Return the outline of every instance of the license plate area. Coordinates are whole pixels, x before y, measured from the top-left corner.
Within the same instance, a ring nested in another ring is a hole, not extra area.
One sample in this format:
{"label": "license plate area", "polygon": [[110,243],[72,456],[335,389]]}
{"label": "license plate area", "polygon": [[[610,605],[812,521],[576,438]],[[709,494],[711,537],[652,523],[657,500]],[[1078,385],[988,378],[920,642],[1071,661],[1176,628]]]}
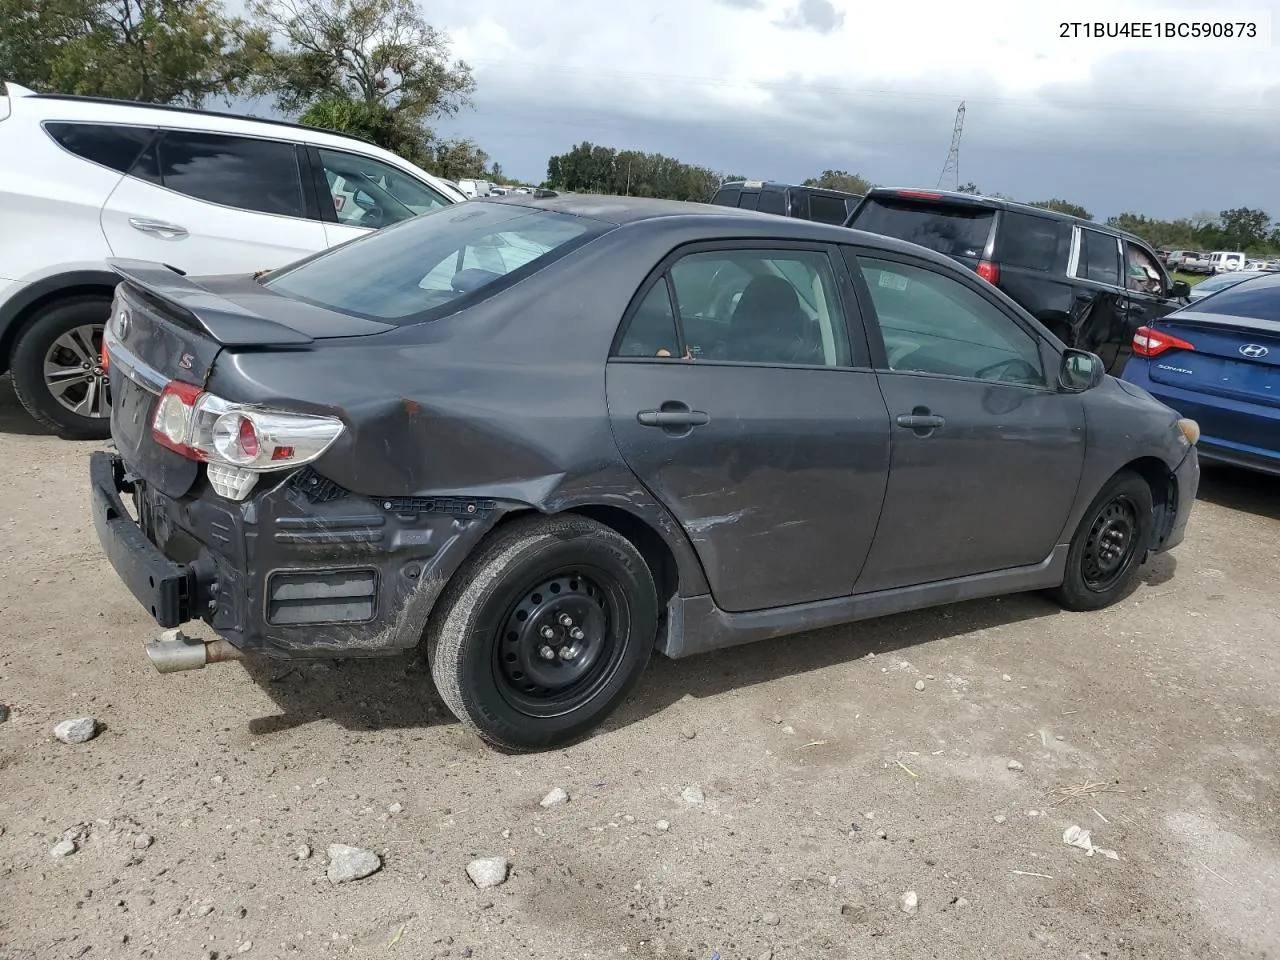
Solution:
{"label": "license plate area", "polygon": [[139,451],[150,427],[156,396],[126,376],[114,377],[112,405],[112,434],[117,447],[126,457]]}

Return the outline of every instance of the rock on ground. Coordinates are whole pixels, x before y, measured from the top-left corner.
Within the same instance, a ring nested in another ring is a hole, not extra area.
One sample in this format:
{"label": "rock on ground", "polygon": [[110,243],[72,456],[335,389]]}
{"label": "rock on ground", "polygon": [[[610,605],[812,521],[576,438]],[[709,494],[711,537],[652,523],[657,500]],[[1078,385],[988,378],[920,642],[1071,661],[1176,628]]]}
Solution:
{"label": "rock on ground", "polygon": [[919,903],[918,894],[914,891],[908,890],[902,894],[899,900],[899,906],[902,912],[911,915],[915,915],[918,911]]}
{"label": "rock on ground", "polygon": [[310,846],[306,844],[300,844],[295,851],[295,858],[301,862],[310,858],[312,854],[312,850]]}
{"label": "rock on ground", "polygon": [[1012,771],[1021,771],[1025,768],[1022,763],[1016,760],[1010,760],[1007,765],[1007,768]]}
{"label": "rock on ground", "polygon": [[540,802],[540,806],[547,808],[564,804],[569,802],[570,798],[568,794],[564,789],[557,787],[547,793]]}
{"label": "rock on ground", "polygon": [[96,719],[92,717],[81,717],[62,721],[54,727],[54,735],[56,739],[66,744],[80,744],[91,740],[98,732],[98,725]]}
{"label": "rock on ground", "polygon": [[498,886],[506,881],[509,867],[506,857],[476,858],[469,863],[466,869],[468,876],[477,888],[484,889]]}
{"label": "rock on ground", "polygon": [[705,796],[701,788],[694,784],[683,789],[681,796],[684,801],[691,804],[702,804],[705,800]]}
{"label": "rock on ground", "polygon": [[328,859],[327,876],[331,882],[337,884],[365,878],[378,871],[382,865],[381,859],[375,852],[342,844],[330,844],[327,849]]}
{"label": "rock on ground", "polygon": [[69,839],[63,839],[54,845],[50,851],[50,855],[55,858],[64,858],[72,855],[76,853],[78,848],[75,842]]}

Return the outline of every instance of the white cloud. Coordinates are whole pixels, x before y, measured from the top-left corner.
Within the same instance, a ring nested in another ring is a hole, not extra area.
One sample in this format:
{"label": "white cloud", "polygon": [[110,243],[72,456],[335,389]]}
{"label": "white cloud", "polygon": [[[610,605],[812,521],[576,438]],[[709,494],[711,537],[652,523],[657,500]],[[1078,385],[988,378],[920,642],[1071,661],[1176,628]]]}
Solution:
{"label": "white cloud", "polygon": [[[532,153],[558,151],[581,139],[660,149],[644,142],[646,130],[685,124],[703,130],[702,160],[750,174],[748,161],[718,156],[718,141],[809,153],[815,170],[835,162],[887,181],[906,155],[928,148],[929,167],[940,166],[957,102],[968,101],[964,152],[1056,152],[1080,158],[1091,150],[1139,162],[1144,150],[1193,156],[1280,153],[1280,58],[1258,41],[1061,39],[1059,21],[1207,19],[1206,4],[1174,0],[1093,0],[1064,9],[1023,0],[990,0],[963,10],[930,0],[871,6],[846,0],[650,0],[648,4],[611,5],[585,0],[490,0],[485,5],[430,4],[426,16],[453,37],[456,54],[473,63],[478,81],[477,113],[459,118],[463,132],[490,127],[478,113],[501,111],[507,136],[528,142]],[[1280,0],[1252,0],[1243,11],[1226,6],[1212,16],[1255,22],[1266,36],[1280,16]]]}

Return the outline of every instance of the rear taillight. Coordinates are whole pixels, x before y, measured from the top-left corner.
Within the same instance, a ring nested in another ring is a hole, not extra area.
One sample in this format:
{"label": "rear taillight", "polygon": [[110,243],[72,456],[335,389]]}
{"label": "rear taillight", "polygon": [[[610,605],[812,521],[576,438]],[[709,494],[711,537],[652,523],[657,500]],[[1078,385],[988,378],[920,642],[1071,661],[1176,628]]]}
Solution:
{"label": "rear taillight", "polygon": [[977,275],[989,283],[993,284],[997,284],[999,279],[999,270],[998,265],[992,262],[984,260],[978,263],[976,271]]}
{"label": "rear taillight", "polygon": [[208,463],[208,477],[217,494],[239,501],[249,494],[260,474],[304,465],[320,457],[345,429],[338,418],[289,412],[257,405],[232,403],[192,385],[173,381],[162,390],[152,422],[152,435],[156,442],[188,459]]}
{"label": "rear taillight", "polygon": [[920,190],[905,189],[897,191],[897,196],[906,198],[919,199],[929,199],[934,200],[941,199],[943,195],[939,192]]}
{"label": "rear taillight", "polygon": [[1146,326],[1141,326],[1135,331],[1132,342],[1132,351],[1135,355],[1148,358],[1160,355],[1171,349],[1177,349],[1191,351],[1196,349],[1194,345],[1187,341],[1163,332],[1154,330]]}

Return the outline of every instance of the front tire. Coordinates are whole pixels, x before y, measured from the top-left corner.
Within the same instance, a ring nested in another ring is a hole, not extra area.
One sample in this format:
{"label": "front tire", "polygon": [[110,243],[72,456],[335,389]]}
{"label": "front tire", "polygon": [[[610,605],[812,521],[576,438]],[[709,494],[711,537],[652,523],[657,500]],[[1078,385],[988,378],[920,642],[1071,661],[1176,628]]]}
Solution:
{"label": "front tire", "polygon": [[658,603],[652,573],[634,545],[611,529],[581,516],[519,519],[497,532],[455,573],[436,606],[424,641],[436,688],[452,714],[486,740],[503,749],[524,751],[555,748],[577,740],[603,721],[622,702],[641,677],[655,645],[658,623]]}
{"label": "front tire", "polygon": [[1112,605],[1128,593],[1135,581],[1149,549],[1153,527],[1153,500],[1150,487],[1142,477],[1126,469],[1117,474],[1104,486],[1085,513],[1070,544],[1064,583],[1049,594],[1065,609],[1073,611],[1092,611]]}
{"label": "front tire", "polygon": [[110,299],[92,296],[65,300],[41,309],[19,334],[10,361],[14,390],[22,405],[35,420],[60,437],[71,440],[103,440],[110,436],[110,391],[107,373],[101,368],[100,353],[103,331],[110,312]]}

